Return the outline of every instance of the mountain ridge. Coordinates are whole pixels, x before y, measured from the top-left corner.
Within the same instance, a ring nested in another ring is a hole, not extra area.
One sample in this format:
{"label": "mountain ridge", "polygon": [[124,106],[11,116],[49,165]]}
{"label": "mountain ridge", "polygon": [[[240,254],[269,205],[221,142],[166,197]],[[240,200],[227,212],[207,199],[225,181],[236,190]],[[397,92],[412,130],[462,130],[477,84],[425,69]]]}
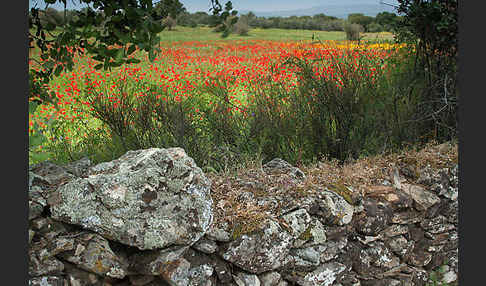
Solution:
{"label": "mountain ridge", "polygon": [[278,17],[301,16],[311,16],[322,13],[328,16],[333,16],[339,18],[347,18],[347,15],[353,13],[362,13],[367,16],[375,16],[379,13],[384,11],[396,13],[393,7],[383,4],[363,4],[355,5],[347,4],[349,5],[335,4],[330,4],[326,5],[315,6],[311,8],[299,9],[292,10],[270,11],[239,10],[238,9],[239,15],[246,14],[251,11],[258,17]]}

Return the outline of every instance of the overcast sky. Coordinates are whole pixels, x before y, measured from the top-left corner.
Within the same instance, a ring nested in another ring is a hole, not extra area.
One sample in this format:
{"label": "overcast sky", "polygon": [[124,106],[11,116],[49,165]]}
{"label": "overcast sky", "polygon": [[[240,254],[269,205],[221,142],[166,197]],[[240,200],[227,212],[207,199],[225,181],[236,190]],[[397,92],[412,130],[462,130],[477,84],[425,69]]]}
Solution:
{"label": "overcast sky", "polygon": [[[245,10],[266,12],[273,11],[279,11],[301,9],[312,8],[312,7],[329,5],[350,4],[375,4],[380,5],[380,2],[398,5],[396,0],[314,0],[232,0],[233,7],[237,10]],[[210,4],[210,0],[179,0],[186,8],[190,12],[202,11],[209,12]],[[79,4],[80,0],[67,0],[69,9],[81,8],[86,5]],[[33,6],[36,2],[39,8],[43,9],[46,3],[42,0],[29,0],[29,8]],[[49,6],[58,9],[63,9],[63,4],[57,3]],[[226,0],[219,0],[222,4],[226,3]]]}

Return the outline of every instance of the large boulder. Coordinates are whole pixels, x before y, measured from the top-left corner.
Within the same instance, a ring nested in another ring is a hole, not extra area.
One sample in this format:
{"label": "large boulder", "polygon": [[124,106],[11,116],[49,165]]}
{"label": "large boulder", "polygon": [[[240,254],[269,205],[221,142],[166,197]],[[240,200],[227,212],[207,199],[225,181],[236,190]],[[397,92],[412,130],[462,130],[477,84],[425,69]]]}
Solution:
{"label": "large boulder", "polygon": [[61,186],[51,195],[50,206],[53,218],[70,224],[79,225],[86,229],[94,231],[109,239],[144,250],[162,248],[174,245],[192,245],[205,234],[213,220],[212,201],[210,194],[210,182],[189,156],[180,148],[163,149],[152,148],[147,150],[130,151],[116,160],[99,164],[89,168],[85,173],[87,177],[74,179]]}

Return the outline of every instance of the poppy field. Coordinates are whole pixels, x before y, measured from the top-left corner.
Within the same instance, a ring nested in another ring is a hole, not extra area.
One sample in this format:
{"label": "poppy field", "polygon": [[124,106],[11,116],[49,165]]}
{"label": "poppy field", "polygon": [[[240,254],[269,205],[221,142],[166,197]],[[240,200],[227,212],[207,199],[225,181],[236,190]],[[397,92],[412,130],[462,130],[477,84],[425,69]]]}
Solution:
{"label": "poppy field", "polygon": [[[96,162],[114,159],[129,150],[154,147],[183,147],[200,165],[222,170],[232,163],[256,157],[266,161],[278,156],[295,163],[326,157],[340,160],[378,152],[385,145],[394,146],[410,136],[402,125],[414,111],[414,96],[403,97],[402,92],[410,86],[400,75],[406,67],[410,52],[406,47],[389,42],[377,43],[369,42],[325,41],[212,40],[208,41],[161,42],[161,51],[151,63],[146,55],[136,50],[130,51],[135,63],[108,70],[96,69],[97,62],[85,55],[75,56],[75,69],[62,73],[44,87],[50,98],[29,115],[29,137],[41,136],[43,140],[29,153],[30,163],[46,160],[65,162],[88,156]],[[30,54],[29,69],[40,69],[42,61],[34,49]]]}

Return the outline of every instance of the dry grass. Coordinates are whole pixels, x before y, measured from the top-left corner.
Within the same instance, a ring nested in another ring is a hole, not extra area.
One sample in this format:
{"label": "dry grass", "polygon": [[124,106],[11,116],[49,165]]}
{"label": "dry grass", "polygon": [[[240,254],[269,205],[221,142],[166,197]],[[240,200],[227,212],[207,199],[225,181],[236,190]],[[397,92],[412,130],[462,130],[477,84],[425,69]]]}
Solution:
{"label": "dry grass", "polygon": [[[306,179],[302,181],[297,180],[286,174],[266,174],[260,167],[241,169],[233,176],[226,174],[207,174],[212,181],[212,195],[214,202],[215,224],[220,226],[226,222],[233,231],[237,228],[239,233],[251,232],[259,222],[267,218],[272,218],[278,221],[278,217],[286,211],[298,206],[299,199],[319,192],[327,188],[334,191],[348,187],[352,190],[351,197],[346,200],[352,201],[354,196],[368,196],[379,191],[385,179],[393,183],[392,174],[395,169],[402,170],[411,170],[411,176],[405,177],[410,183],[419,178],[413,176],[413,172],[417,173],[424,168],[441,169],[458,163],[458,145],[453,143],[436,144],[432,143],[420,150],[406,150],[398,153],[368,157],[341,165],[334,161],[320,162],[311,166],[303,166],[299,168],[306,174]],[[275,203],[266,203],[273,200]]]}

